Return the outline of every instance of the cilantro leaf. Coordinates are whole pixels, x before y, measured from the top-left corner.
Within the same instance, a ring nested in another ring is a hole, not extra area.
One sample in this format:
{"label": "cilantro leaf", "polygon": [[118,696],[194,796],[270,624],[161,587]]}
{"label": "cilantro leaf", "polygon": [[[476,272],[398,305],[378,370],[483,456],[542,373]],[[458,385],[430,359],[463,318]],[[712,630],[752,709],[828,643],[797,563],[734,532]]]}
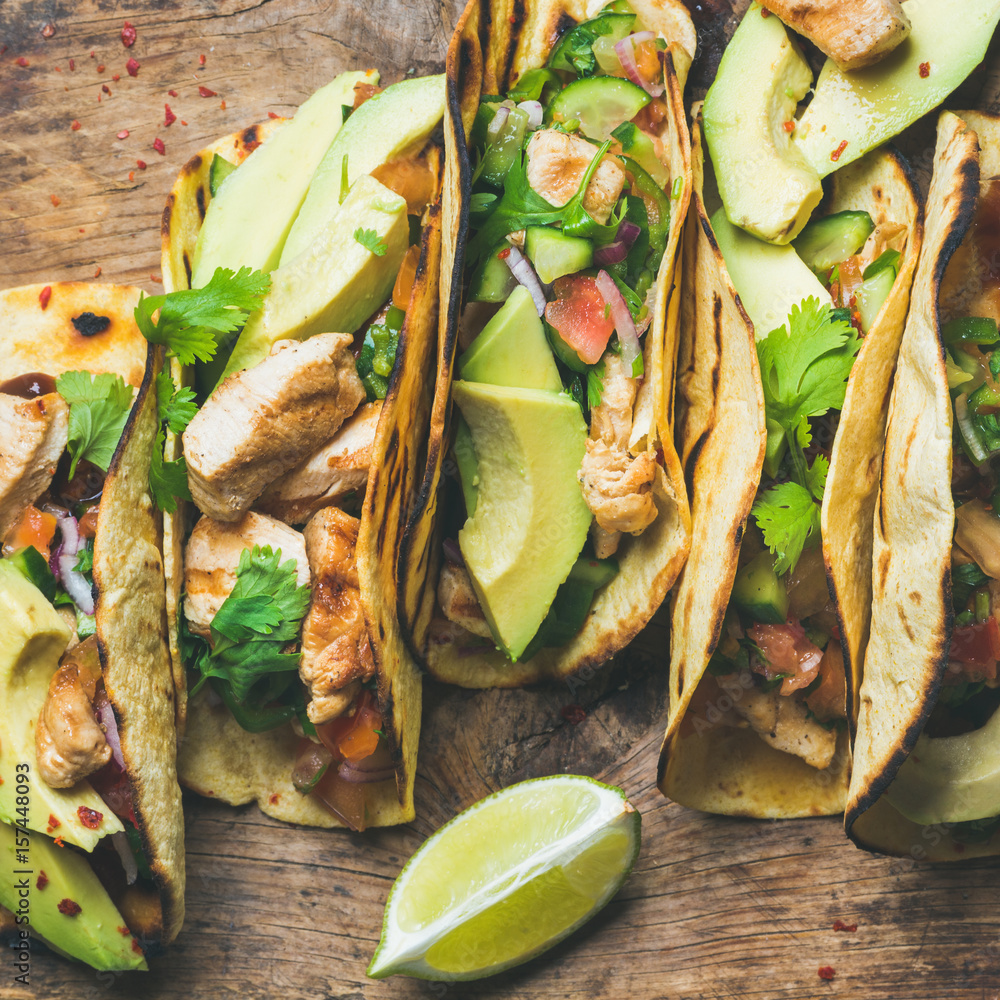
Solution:
{"label": "cilantro leaf", "polygon": [[794,567],[808,541],[820,532],[820,510],[809,490],[797,483],[789,481],[771,487],[759,496],[752,509],[767,546],[776,557],[775,572],[781,576]]}
{"label": "cilantro leaf", "polygon": [[806,486],[814,498],[818,501],[822,501],[829,467],[829,460],[823,455],[816,455],[812,465],[806,471]]}
{"label": "cilantro leaf", "polygon": [[592,409],[600,404],[602,399],[604,389],[605,363],[602,359],[601,361],[587,371],[587,393],[588,407]]}
{"label": "cilantro leaf", "polygon": [[364,229],[360,227],[354,231],[353,236],[354,240],[375,255],[380,257],[385,255],[387,251],[387,243],[380,238],[376,230],[372,229]]}
{"label": "cilantro leaf", "polygon": [[[260,308],[270,287],[270,277],[264,273],[244,267],[234,274],[231,270],[219,267],[204,288],[187,289],[156,296],[143,296],[135,307],[134,316],[137,326],[150,343],[166,345],[171,356],[176,356],[182,365],[211,361],[221,343],[229,339],[228,335],[243,327],[250,313]],[[153,322],[153,315],[158,309],[160,317]]]}
{"label": "cilantro leaf", "polygon": [[767,414],[781,424],[791,437],[803,419],[820,416],[843,405],[848,377],[856,354],[860,347],[860,339],[849,323],[831,316],[832,310],[815,298],[808,298],[799,306],[793,306],[787,324],[772,331],[757,344]]}
{"label": "cilantro leaf", "polygon": [[57,390],[69,406],[68,439],[67,447],[71,456],[70,479],[74,476],[79,459],[86,459],[107,472],[112,457],[120,439],[131,408],[133,396],[132,389],[120,376],[104,373],[95,376],[83,371],[69,371],[59,376],[56,381]]}
{"label": "cilantro leaf", "polygon": [[161,428],[156,438],[150,457],[149,483],[153,501],[158,509],[167,513],[172,513],[176,510],[178,499],[191,500],[187,479],[187,468],[184,456],[169,462],[164,459],[165,433]]}
{"label": "cilantro leaf", "polygon": [[182,433],[198,411],[194,391],[189,388],[176,389],[170,374],[164,371],[157,374],[155,381],[159,419],[165,422],[176,435]]}
{"label": "cilantro leaf", "polygon": [[84,573],[92,573],[93,569],[93,539],[88,539],[84,546],[78,552],[78,557],[74,568],[77,572]]}

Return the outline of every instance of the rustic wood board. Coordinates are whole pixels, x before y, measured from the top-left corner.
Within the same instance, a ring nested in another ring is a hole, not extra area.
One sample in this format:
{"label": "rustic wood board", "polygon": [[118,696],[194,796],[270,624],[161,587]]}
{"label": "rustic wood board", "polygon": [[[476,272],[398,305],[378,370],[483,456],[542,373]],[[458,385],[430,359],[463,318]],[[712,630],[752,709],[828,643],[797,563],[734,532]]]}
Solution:
{"label": "rustic wood board", "polygon": [[[631,648],[588,682],[520,692],[465,692],[427,683],[416,820],[410,827],[358,835],[283,827],[249,807],[236,810],[187,795],[188,920],[177,944],[144,975],[98,974],[36,950],[28,989],[13,983],[13,955],[0,963],[0,996],[181,998],[209,996],[379,998],[431,997],[632,998],[758,997],[768,1000],[821,997],[997,999],[1000,995],[1000,867],[989,861],[946,867],[868,856],[846,842],[837,819],[773,823],[708,818],[666,802],[655,789],[654,774],[664,714],[667,629],[662,613]],[[0,139],[0,286],[95,277],[159,290],[158,216],[179,166],[209,140],[273,113],[290,113],[313,89],[343,69],[378,65],[387,80],[438,69],[460,2],[428,0],[75,0],[2,0],[0,9]],[[375,984],[364,977],[391,882],[422,839],[460,809],[511,780],[560,771],[590,774],[623,786],[643,816],[643,848],[635,872],[621,894],[582,933],[519,970],[478,984],[427,984],[400,979]],[[695,5],[707,61],[692,76],[697,87],[731,24],[729,0],[706,0]],[[118,35],[126,18],[138,28],[138,42],[126,53]],[[574,727],[560,712],[573,703],[587,708],[586,720]],[[926,138],[907,150],[927,166]],[[832,983],[819,979],[818,968],[829,965],[837,971]],[[142,65],[135,79],[124,71],[129,55]],[[165,128],[163,103],[169,103],[179,120]],[[831,930],[837,919],[858,927],[852,934]],[[199,84],[217,92],[212,98],[198,96]]]}

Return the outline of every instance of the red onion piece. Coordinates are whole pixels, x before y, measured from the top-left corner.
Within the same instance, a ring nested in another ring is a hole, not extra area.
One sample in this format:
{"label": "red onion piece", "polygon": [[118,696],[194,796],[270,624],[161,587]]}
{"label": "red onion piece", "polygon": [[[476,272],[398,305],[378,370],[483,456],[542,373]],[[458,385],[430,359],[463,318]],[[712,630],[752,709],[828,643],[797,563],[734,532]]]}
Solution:
{"label": "red onion piece", "polygon": [[64,549],[64,541],[60,535],[60,540],[56,546],[51,549],[49,560],[49,567],[58,582],[61,577],[61,572],[59,566],[59,561]]}
{"label": "red onion piece", "polygon": [[657,97],[663,94],[665,89],[662,79],[652,82],[645,79],[639,71],[635,56],[635,45],[642,42],[654,40],[655,36],[652,31],[641,31],[628,36],[615,44],[615,51],[629,80],[640,87],[653,97]]}
{"label": "red onion piece", "polygon": [[627,258],[628,250],[623,240],[618,239],[611,243],[594,249],[593,256],[594,262],[598,265],[603,267],[609,265],[621,263]]}
{"label": "red onion piece", "polygon": [[396,770],[392,767],[384,767],[377,770],[366,770],[358,764],[345,761],[338,768],[338,776],[349,783],[356,784],[364,784],[384,781],[394,777]]}
{"label": "red onion piece", "polygon": [[501,105],[486,129],[489,142],[495,140],[509,117],[510,112],[510,108]]}
{"label": "red onion piece", "polygon": [[536,100],[530,100],[519,103],[517,107],[527,112],[528,116],[528,129],[533,130],[537,129],[541,126],[543,119],[543,109],[541,103]]}
{"label": "red onion piece", "polygon": [[120,857],[125,871],[128,886],[134,884],[138,876],[138,869],[136,860],[129,844],[125,831],[118,831],[112,835],[112,842]]}
{"label": "red onion piece", "polygon": [[534,302],[539,317],[544,315],[546,301],[544,288],[541,281],[528,260],[517,247],[510,246],[504,259],[516,280],[528,290]]}
{"label": "red onion piece", "polygon": [[105,738],[112,751],[113,759],[123,772],[125,768],[116,721],[113,709],[106,693],[102,688],[96,699],[95,708],[99,721],[105,729]]}
{"label": "red onion piece", "polygon": [[629,250],[637,239],[641,232],[641,226],[625,218],[619,225],[616,235],[616,241],[623,241]]}
{"label": "red onion piece", "polygon": [[601,269],[596,278],[597,287],[609,308],[621,346],[621,357],[627,372],[631,373],[635,359],[642,355],[637,332],[626,302],[609,274]]}
{"label": "red onion piece", "polygon": [[651,323],[656,302],[657,292],[657,283],[655,280],[648,289],[643,303],[646,311],[645,316],[637,326],[637,332],[640,336],[647,330]]}
{"label": "red onion piece", "polygon": [[442,544],[445,556],[452,563],[459,566],[464,566],[464,560],[458,543],[455,539],[449,538],[445,538]]}

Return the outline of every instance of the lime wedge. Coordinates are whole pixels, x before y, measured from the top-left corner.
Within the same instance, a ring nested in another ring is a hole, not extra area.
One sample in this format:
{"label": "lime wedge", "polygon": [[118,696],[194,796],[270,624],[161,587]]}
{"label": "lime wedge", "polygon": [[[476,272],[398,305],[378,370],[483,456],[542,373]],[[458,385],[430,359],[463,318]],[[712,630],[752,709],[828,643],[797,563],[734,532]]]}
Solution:
{"label": "lime wedge", "polygon": [[387,902],[381,940],[367,972],[377,980],[397,973],[434,980],[468,980],[493,974],[528,960],[557,943],[599,911],[621,887],[632,868],[640,848],[640,816],[619,789],[582,776],[558,775],[517,783],[477,803],[443,826],[418,849],[396,880]]}

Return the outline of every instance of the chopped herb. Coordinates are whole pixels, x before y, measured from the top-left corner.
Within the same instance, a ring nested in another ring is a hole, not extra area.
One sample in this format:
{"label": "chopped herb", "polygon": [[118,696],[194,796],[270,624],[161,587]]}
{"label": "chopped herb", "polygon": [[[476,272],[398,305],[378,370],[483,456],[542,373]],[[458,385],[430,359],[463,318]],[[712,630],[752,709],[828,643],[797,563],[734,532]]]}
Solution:
{"label": "chopped herb", "polygon": [[354,240],[375,255],[380,257],[385,255],[387,251],[387,243],[380,238],[375,229],[363,229],[360,227],[354,231],[353,236]]}
{"label": "chopped herb", "polygon": [[194,391],[189,388],[176,389],[169,372],[164,371],[157,374],[155,381],[159,419],[166,424],[176,435],[182,433],[198,411],[194,399]]}
{"label": "chopped herb", "polygon": [[162,511],[172,513],[176,510],[178,499],[191,500],[191,495],[188,487],[186,461],[183,455],[171,462],[164,459],[165,433],[161,427],[157,435],[150,457],[149,483],[153,502]]}
{"label": "chopped herb", "polygon": [[789,481],[770,487],[757,499],[752,510],[768,547],[776,556],[775,571],[779,576],[793,569],[808,541],[820,531],[820,509],[809,489],[796,482]]}
{"label": "chopped herb", "polygon": [[106,472],[119,441],[131,408],[133,396],[132,387],[127,385],[121,377],[107,373],[95,375],[81,371],[68,371],[59,376],[56,381],[57,390],[69,405],[68,448],[71,458],[69,478],[73,478],[79,459],[86,459]]}
{"label": "chopped herb", "polygon": [[589,408],[592,409],[601,404],[604,386],[605,363],[603,360],[588,370],[587,375],[587,399]]}

